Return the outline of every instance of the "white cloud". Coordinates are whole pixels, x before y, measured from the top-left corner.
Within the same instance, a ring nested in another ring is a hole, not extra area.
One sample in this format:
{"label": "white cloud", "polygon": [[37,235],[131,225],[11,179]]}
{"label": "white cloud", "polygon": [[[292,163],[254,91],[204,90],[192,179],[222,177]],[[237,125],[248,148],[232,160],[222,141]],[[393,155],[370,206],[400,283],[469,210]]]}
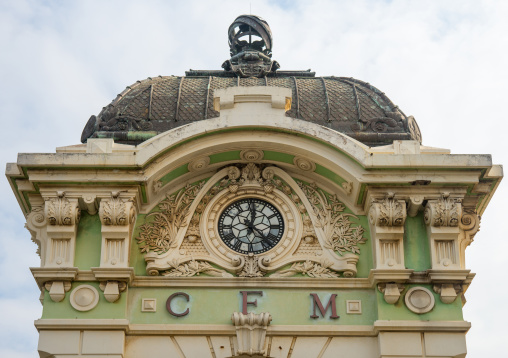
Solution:
{"label": "white cloud", "polygon": [[[415,116],[422,130],[425,145],[451,148],[454,153],[491,153],[495,163],[505,163],[508,158],[505,139],[507,131],[505,82],[508,77],[508,3],[503,1],[269,1],[95,1],[49,2],[20,0],[0,3],[0,118],[2,129],[0,156],[2,162],[14,162],[18,152],[53,152],[55,147],[79,142],[81,131],[90,115],[96,114],[128,85],[139,79],[159,75],[181,75],[188,69],[219,69],[222,62],[228,58],[227,27],[237,15],[249,12],[249,7],[268,21],[274,34],[274,58],[280,62],[283,69],[313,69],[320,75],[352,76],[369,82],[384,91],[406,114]],[[502,184],[483,219],[482,228],[468,252],[468,267],[478,274],[467,293],[468,302],[464,308],[465,318],[473,323],[468,339],[469,357],[497,356],[505,350],[502,338],[508,333],[503,322],[508,313],[504,300],[508,290],[501,284],[505,260],[507,230],[502,226],[504,210],[502,200],[508,197],[506,186]],[[35,351],[36,333],[28,321],[37,318],[40,308],[27,267],[36,264],[35,248],[23,226],[24,220],[6,180],[0,182],[2,192],[0,238],[4,254],[0,255],[3,283],[0,299],[2,312],[18,312],[22,320],[9,332],[5,319],[0,322],[0,331],[21,335],[27,351]],[[17,347],[11,338],[2,343],[1,356],[16,357]],[[27,297],[23,307],[15,303],[20,297]],[[27,255],[8,255],[19,251]]]}

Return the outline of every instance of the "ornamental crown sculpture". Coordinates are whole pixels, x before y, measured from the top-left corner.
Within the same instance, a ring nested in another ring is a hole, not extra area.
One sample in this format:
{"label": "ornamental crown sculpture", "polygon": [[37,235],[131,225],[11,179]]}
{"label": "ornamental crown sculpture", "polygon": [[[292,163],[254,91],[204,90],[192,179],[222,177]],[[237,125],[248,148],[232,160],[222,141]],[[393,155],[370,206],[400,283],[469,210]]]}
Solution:
{"label": "ornamental crown sculpture", "polygon": [[277,61],[271,61],[271,51],[273,42],[271,30],[267,22],[258,16],[250,15],[241,15],[235,19],[228,29],[228,36],[231,58],[225,61],[222,66],[225,71],[232,72],[241,77],[264,77],[269,73],[273,73],[280,67]]}

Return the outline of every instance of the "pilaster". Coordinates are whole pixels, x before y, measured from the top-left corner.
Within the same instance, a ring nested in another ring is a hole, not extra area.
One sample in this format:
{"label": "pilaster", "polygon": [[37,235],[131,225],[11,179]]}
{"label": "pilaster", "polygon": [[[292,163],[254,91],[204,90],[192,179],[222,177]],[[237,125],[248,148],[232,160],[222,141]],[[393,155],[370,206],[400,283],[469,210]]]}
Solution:
{"label": "pilaster", "polygon": [[434,291],[440,294],[440,298],[443,303],[452,303],[462,290],[462,285],[468,278],[470,270],[465,270],[461,262],[459,239],[460,230],[459,225],[462,218],[462,207],[460,198],[452,197],[449,192],[444,192],[439,199],[428,200],[424,214],[424,220],[426,225],[430,248],[432,269],[428,270],[428,274],[431,281],[434,286]]}
{"label": "pilaster", "polygon": [[369,211],[369,221],[372,237],[374,249],[374,261],[375,269],[371,270],[370,279],[378,288],[383,293],[385,301],[390,304],[396,303],[400,297],[400,293],[404,288],[403,283],[407,281],[413,271],[405,269],[403,240],[404,234],[404,225],[407,215],[405,201],[396,199],[394,193],[390,192],[383,198],[374,196]]}
{"label": "pilaster", "polygon": [[100,288],[103,290],[105,298],[110,302],[114,302],[119,299],[121,292],[123,292],[134,277],[134,269],[129,266],[129,262],[130,240],[136,216],[136,212],[134,204],[134,196],[115,191],[111,193],[110,198],[101,198],[99,209],[99,214],[102,226],[101,227],[102,238],[101,251],[100,267],[91,268],[96,279],[101,282]]}

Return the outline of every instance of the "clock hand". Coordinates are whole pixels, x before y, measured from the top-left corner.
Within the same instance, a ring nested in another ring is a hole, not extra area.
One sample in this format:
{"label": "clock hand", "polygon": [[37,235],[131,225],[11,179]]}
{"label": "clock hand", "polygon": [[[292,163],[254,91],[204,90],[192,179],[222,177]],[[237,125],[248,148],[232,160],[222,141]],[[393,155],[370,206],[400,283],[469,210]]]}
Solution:
{"label": "clock hand", "polygon": [[250,205],[250,212],[251,216],[250,220],[251,224],[253,224],[255,216],[255,209],[254,204],[251,200]]}
{"label": "clock hand", "polygon": [[252,227],[253,231],[257,232],[259,236],[261,236],[262,239],[266,238],[265,237],[265,235],[263,234],[261,230],[257,229],[256,227]]}

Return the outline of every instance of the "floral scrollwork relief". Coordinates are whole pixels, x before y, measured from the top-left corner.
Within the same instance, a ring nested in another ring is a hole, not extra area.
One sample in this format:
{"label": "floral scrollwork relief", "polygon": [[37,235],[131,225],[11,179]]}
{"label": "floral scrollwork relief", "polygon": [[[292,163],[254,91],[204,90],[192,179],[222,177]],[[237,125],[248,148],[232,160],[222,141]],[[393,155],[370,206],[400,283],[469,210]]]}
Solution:
{"label": "floral scrollwork relief", "polygon": [[341,255],[346,252],[350,252],[354,254],[360,254],[360,248],[357,246],[366,242],[366,238],[363,236],[365,229],[360,225],[353,226],[352,218],[359,219],[354,215],[345,212],[345,205],[339,201],[336,195],[328,195],[314,183],[308,184],[298,180],[297,183],[304,193],[311,204],[313,212],[316,218],[315,227],[322,229],[325,237],[325,247],[334,251]]}
{"label": "floral scrollwork relief", "polygon": [[154,252],[161,255],[177,245],[176,240],[176,236],[180,228],[187,226],[190,212],[190,207],[196,196],[206,182],[202,181],[197,183],[187,185],[176,193],[168,196],[158,204],[159,211],[149,214],[146,218],[153,218],[153,220],[140,226],[139,231],[139,235],[136,239],[142,253]]}
{"label": "floral scrollwork relief", "polygon": [[407,215],[405,202],[401,200],[396,200],[393,193],[388,193],[385,199],[380,201],[375,201],[373,202],[369,211],[369,220],[373,225],[382,226],[403,226]]}
{"label": "floral scrollwork relief", "polygon": [[437,200],[429,201],[426,206],[424,214],[425,224],[437,227],[456,227],[459,225],[459,221],[462,215],[462,209],[460,201],[461,200],[450,198],[448,193],[443,193],[441,197]]}
{"label": "floral scrollwork relief", "polygon": [[247,256],[243,259],[245,260],[242,269],[238,274],[239,277],[261,277],[265,275],[265,273],[260,266],[260,262],[261,258],[254,257],[252,254]]}
{"label": "floral scrollwork relief", "polygon": [[72,225],[79,222],[80,216],[80,210],[74,205],[65,197],[65,193],[58,193],[58,198],[48,199],[45,206],[45,215],[49,224],[52,225]]}
{"label": "floral scrollwork relief", "polygon": [[339,277],[339,274],[329,268],[332,264],[326,260],[321,263],[314,262],[310,260],[305,261],[293,263],[289,269],[282,270],[275,273],[269,277],[286,277],[293,276],[297,274],[301,274],[312,278],[335,278]]}
{"label": "floral scrollwork relief", "polygon": [[232,275],[226,271],[221,269],[216,268],[211,265],[206,261],[202,261],[192,260],[185,263],[180,263],[176,260],[169,263],[172,269],[163,272],[161,275],[171,277],[188,277],[197,276],[203,273],[210,276],[219,277],[232,277]]}

